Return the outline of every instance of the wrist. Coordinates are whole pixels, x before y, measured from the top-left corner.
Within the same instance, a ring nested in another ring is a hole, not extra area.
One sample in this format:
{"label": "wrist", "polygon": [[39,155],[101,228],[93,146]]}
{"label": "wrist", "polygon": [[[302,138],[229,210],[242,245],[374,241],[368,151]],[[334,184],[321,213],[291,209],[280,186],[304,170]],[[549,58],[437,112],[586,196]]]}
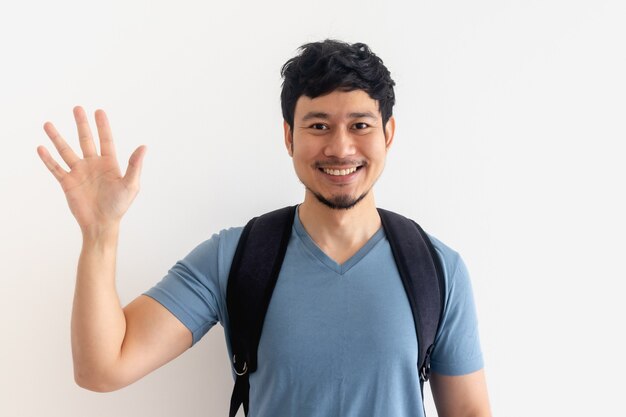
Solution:
{"label": "wrist", "polygon": [[95,225],[87,227],[81,227],[81,231],[83,236],[83,243],[88,244],[117,243],[119,235],[119,223],[113,223],[115,224],[103,225]]}

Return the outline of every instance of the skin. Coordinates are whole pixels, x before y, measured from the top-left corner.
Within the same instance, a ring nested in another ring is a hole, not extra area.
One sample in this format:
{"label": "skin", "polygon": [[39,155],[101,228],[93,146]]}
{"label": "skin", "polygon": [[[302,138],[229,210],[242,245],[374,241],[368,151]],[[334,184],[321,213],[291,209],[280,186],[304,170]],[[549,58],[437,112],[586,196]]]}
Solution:
{"label": "skin", "polygon": [[[300,220],[311,237],[329,257],[341,264],[359,250],[381,226],[374,199],[372,188],[383,171],[387,152],[393,141],[396,120],[391,117],[384,130],[377,102],[369,97],[363,90],[347,92],[336,91],[314,99],[304,96],[299,97],[295,107],[293,132],[286,122],[284,123],[285,143],[288,153],[292,158],[296,174],[306,188],[304,200],[299,209]],[[315,193],[329,200],[343,199],[354,200],[365,194],[361,201],[350,209],[334,210],[319,201]],[[329,175],[319,168],[344,169],[359,167],[353,174],[346,176]]]}
{"label": "skin", "polygon": [[44,163],[60,184],[65,194],[70,209],[79,224],[83,237],[83,243],[78,265],[71,324],[71,338],[75,380],[81,387],[100,392],[116,390],[133,382],[177,356],[190,346],[192,339],[189,330],[159,303],[145,296],[140,296],[122,310],[115,286],[115,269],[120,220],[139,191],[139,179],[146,148],[140,145],[131,155],[126,173],[122,176],[116,156],[110,127],[105,112],[101,110],[94,112],[102,152],[98,155],[85,112],[81,107],[74,107],[74,116],[77,126],[82,158],[76,154],[50,122],[44,123],[44,129],[61,157],[71,171],[66,171],[51,156],[44,146],[37,147],[37,152]]}
{"label": "skin", "polygon": [[[40,158],[61,185],[72,213],[79,224],[84,239],[78,265],[71,328],[75,380],[80,386],[94,391],[105,392],[116,390],[128,385],[175,358],[191,346],[192,333],[172,314],[152,298],[141,295],[122,309],[115,285],[115,268],[120,221],[139,191],[139,180],[146,147],[141,145],[131,155],[126,172],[122,175],[117,160],[110,126],[104,110],[96,110],[95,117],[101,151],[98,155],[85,111],[79,105],[73,109],[83,158],[74,153],[50,121],[44,124],[44,129],[59,154],[70,170],[63,169],[43,146],[36,148]],[[392,116],[384,126],[376,101],[360,90],[348,92],[336,91],[314,99],[303,96],[296,103],[293,130],[285,121],[284,134],[286,148],[293,161],[295,171],[306,190],[299,212],[301,222],[312,238],[327,255],[341,264],[358,251],[381,226],[374,199],[373,187],[383,170],[387,153],[393,141],[396,123]],[[453,377],[435,374],[431,375],[431,387],[439,416],[491,416],[483,370],[471,374]],[[348,209],[331,209],[319,199],[338,204],[357,203]],[[329,175],[323,168],[334,170],[357,168],[350,175]]]}

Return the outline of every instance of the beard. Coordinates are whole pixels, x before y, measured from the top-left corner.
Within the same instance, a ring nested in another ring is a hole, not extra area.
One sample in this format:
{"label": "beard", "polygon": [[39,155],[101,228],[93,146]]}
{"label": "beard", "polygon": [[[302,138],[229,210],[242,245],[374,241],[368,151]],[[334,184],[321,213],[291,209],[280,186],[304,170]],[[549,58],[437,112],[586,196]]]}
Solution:
{"label": "beard", "polygon": [[335,195],[329,198],[326,198],[319,193],[314,191],[307,187],[306,187],[316,198],[320,202],[328,207],[332,209],[339,210],[347,210],[352,208],[365,198],[369,191],[369,190],[366,191],[357,198],[347,194],[343,194]]}
{"label": "beard", "polygon": [[[319,202],[334,210],[347,210],[352,208],[365,198],[370,190],[369,189],[356,198],[349,194],[341,194],[333,195],[328,198],[324,197],[321,193],[314,191],[301,181],[307,190],[313,194]],[[322,162],[319,161],[314,164],[314,169],[321,169],[327,166],[357,166],[360,168],[367,166],[367,162],[363,160],[346,160],[332,157]]]}

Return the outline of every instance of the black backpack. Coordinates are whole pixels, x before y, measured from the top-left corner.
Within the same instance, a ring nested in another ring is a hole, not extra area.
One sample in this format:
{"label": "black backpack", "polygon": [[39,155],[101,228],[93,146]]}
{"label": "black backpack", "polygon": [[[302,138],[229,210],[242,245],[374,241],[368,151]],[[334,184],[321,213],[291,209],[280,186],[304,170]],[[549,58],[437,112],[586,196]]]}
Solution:
{"label": "black backpack", "polygon": [[[257,350],[264,320],[289,242],[297,206],[289,206],[254,218],[247,223],[241,235],[231,266],[227,287],[227,306],[230,323],[230,338],[233,356],[233,367],[237,375],[230,405],[230,417],[234,417],[242,403],[247,416],[249,401],[249,374],[257,370]],[[388,240],[412,310],[419,349],[417,363],[422,391],[424,382],[428,380],[430,373],[430,356],[444,306],[445,286],[442,267],[432,244],[423,229],[415,222],[398,214],[382,209],[378,209],[386,236]]]}

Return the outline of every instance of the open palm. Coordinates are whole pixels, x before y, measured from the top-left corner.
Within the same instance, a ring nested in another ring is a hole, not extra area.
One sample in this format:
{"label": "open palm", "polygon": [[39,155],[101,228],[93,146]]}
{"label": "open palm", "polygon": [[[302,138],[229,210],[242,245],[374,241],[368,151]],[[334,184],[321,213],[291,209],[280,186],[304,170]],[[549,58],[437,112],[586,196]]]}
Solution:
{"label": "open palm", "polygon": [[42,160],[61,185],[72,213],[83,230],[108,227],[118,224],[139,191],[139,179],[143,157],[145,153],[145,146],[141,146],[134,151],[130,158],[126,174],[122,176],[117,160],[110,127],[105,112],[101,110],[96,111],[95,116],[99,139],[101,155],[97,154],[96,148],[85,112],[80,106],[73,108],[78,132],[80,145],[83,155],[82,159],[75,153],[58,132],[51,122],[44,123],[44,129],[63,160],[71,170],[68,172],[60,166],[43,146],[38,147],[37,151]]}

